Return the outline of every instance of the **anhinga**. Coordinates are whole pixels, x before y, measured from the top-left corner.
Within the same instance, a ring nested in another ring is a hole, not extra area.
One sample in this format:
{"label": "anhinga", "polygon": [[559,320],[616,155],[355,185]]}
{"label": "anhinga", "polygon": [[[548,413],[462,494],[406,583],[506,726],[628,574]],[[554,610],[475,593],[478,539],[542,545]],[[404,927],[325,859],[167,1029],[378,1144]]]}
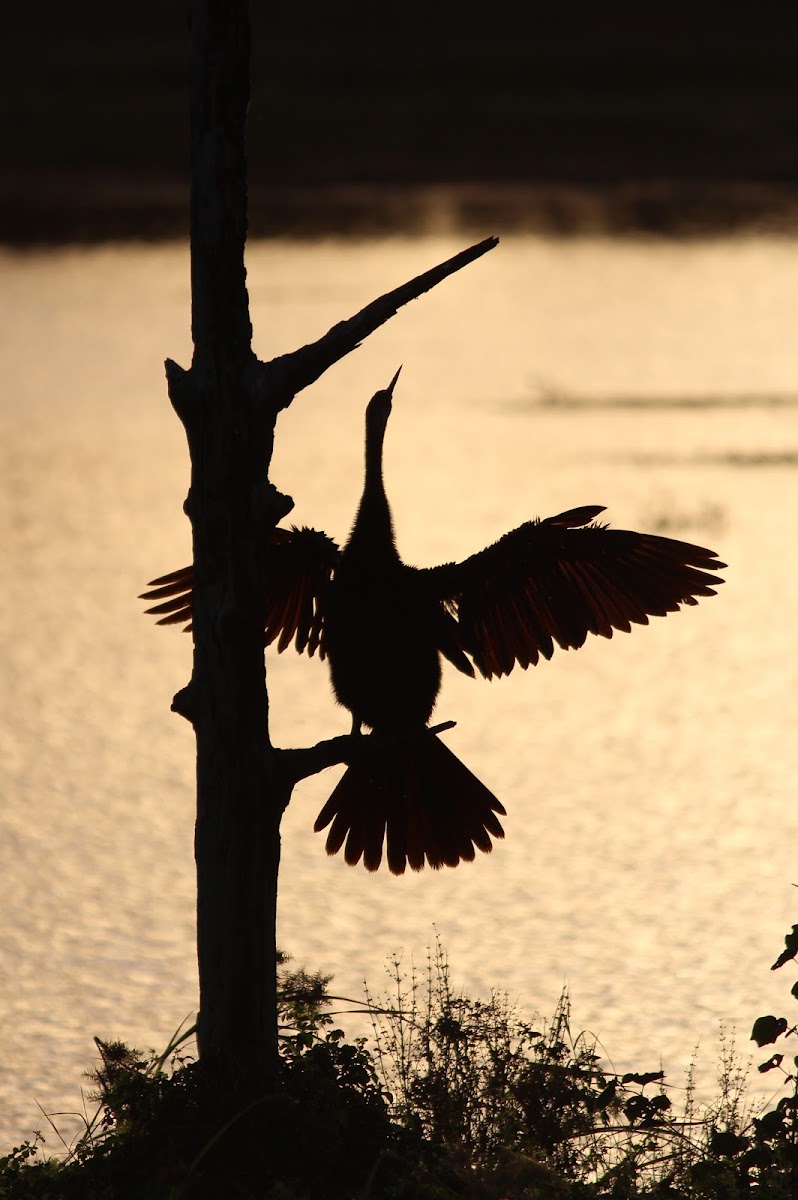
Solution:
{"label": "anhinga", "polygon": [[[427,727],[441,684],[441,654],[463,673],[493,678],[552,656],[555,643],[565,649],[581,647],[589,632],[608,637],[710,595],[722,580],[713,573],[724,566],[711,550],[664,537],[610,529],[595,522],[603,507],[583,506],[546,519],[529,521],[463,562],[422,569],[404,564],[397,551],[382,469],[383,444],[398,372],[387,389],[375,393],[366,410],[365,486],[350,537],[342,552],[326,535],[311,529],[275,529],[268,556],[264,619],[266,645],[278,638],[279,652],[294,640],[297,650],[328,657],[335,698],[352,713],[354,733],[366,724],[378,737],[376,752],[355,757],[315,821],[317,831],[331,824],[326,850],[333,855],[345,845],[345,861],[377,870],[386,840],[388,868],[398,875],[410,868],[451,866],[492,849],[491,837],[503,837],[500,802]],[[192,567],[154,580],[144,598],[163,601],[146,611],[160,616],[162,625],[191,620]]]}

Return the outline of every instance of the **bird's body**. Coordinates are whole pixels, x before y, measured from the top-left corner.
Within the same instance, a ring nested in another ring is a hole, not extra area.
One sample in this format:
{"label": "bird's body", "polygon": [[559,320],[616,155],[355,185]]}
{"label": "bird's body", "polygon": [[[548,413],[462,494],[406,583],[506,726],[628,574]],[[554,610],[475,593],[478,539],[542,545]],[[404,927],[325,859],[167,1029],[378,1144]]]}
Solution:
{"label": "bird's body", "polygon": [[421,570],[403,563],[396,548],[391,513],[382,477],[382,446],[398,371],[388,390],[375,394],[367,409],[364,490],[354,524],[331,581],[325,609],[323,645],[329,659],[332,686],[338,701],[352,713],[354,731],[367,724],[382,741],[376,751],[351,764],[316,820],[317,831],[331,825],[326,848],[333,854],[345,844],[345,860],[353,865],[362,859],[369,870],[379,866],[385,841],[389,866],[394,873],[403,874],[406,863],[418,870],[427,862],[436,867],[474,858],[474,846],[489,852],[492,838],[504,835],[495,813],[505,811],[493,794],[426,728],[435,705],[441,682],[440,648],[450,619]]}
{"label": "bird's body", "polygon": [[324,646],[330,663],[331,682],[337,699],[352,715],[354,725],[363,724],[380,734],[427,725],[434,708],[441,682],[441,666],[436,634],[436,603],[428,599],[417,585],[417,573],[398,558],[383,563],[377,570],[370,570],[368,560],[346,548],[331,585],[325,622]]}
{"label": "bird's body", "polygon": [[[524,524],[462,562],[418,570],[400,559],[382,473],[382,447],[398,372],[387,390],[376,393],[367,407],[364,490],[351,534],[342,552],[327,536],[311,529],[276,530],[269,555],[264,617],[267,644],[277,638],[280,651],[294,639],[297,649],[328,656],[335,698],[351,713],[354,731],[366,724],[375,735],[373,751],[355,757],[316,820],[316,830],[331,826],[327,841],[328,854],[343,848],[347,862],[377,869],[386,843],[389,867],[394,873],[474,859],[476,849],[491,851],[493,838],[505,836],[496,815],[505,813],[499,801],[427,728],[441,684],[441,655],[466,674],[492,678],[551,657],[555,647],[579,648],[590,632],[608,637],[713,594],[721,580],[713,572],[723,566],[711,550],[663,537],[607,528],[596,523],[601,506],[586,506]],[[148,599],[167,600],[151,609],[165,624],[191,619],[192,569],[187,568],[156,580]]]}
{"label": "bird's body", "polygon": [[331,681],[337,700],[352,713],[354,727],[364,724],[379,733],[424,727],[432,714],[441,680],[437,624],[440,618],[440,604],[428,596],[422,584],[422,573],[403,563],[396,548],[392,518],[382,476],[382,447],[396,376],[389,389],[374,396],[367,411],[366,466],[363,494],[350,537],[344,547],[330,585],[324,623],[324,647],[330,663]]}

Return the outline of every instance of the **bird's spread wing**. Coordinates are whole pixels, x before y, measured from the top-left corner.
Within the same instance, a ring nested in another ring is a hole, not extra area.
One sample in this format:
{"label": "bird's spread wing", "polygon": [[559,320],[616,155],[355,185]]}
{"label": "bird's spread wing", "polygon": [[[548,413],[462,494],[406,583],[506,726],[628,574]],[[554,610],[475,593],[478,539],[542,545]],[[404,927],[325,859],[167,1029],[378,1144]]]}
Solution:
{"label": "bird's spread wing", "polygon": [[188,566],[151,580],[148,585],[148,590],[139,595],[140,599],[160,601],[144,611],[148,614],[158,616],[157,625],[184,624],[185,631],[191,630],[193,613],[192,600],[193,578],[193,566]]}
{"label": "bird's spread wing", "polygon": [[611,529],[594,522],[602,507],[587,506],[521,525],[491,546],[463,561],[423,571],[428,587],[458,620],[461,644],[486,678],[508,674],[517,662],[524,668],[552,655],[555,643],[565,649],[582,647],[589,632],[610,638],[614,630],[630,631],[632,623],[647,624],[650,616],[663,616],[710,594],[724,581],[712,573],[725,566],[711,550],[660,536]]}
{"label": "bird's spread wing", "polygon": [[[324,533],[307,527],[292,527],[290,531],[277,528],[266,565],[266,589],[264,618],[265,644],[270,644],[277,638],[277,648],[280,653],[294,640],[298,652],[306,651],[311,657],[321,644],[328,589],[339,557],[338,545]],[[323,644],[320,657],[324,657]]]}
{"label": "bird's spread wing", "polygon": [[[293,640],[299,653],[306,650],[311,657],[320,646],[327,590],[339,556],[338,546],[325,533],[308,528],[275,529],[265,565],[264,629],[266,646],[278,638],[277,648],[281,653]],[[183,624],[186,630],[192,629],[193,605],[193,567],[189,566],[152,580],[141,599],[159,601],[145,611],[158,617],[158,625]]]}

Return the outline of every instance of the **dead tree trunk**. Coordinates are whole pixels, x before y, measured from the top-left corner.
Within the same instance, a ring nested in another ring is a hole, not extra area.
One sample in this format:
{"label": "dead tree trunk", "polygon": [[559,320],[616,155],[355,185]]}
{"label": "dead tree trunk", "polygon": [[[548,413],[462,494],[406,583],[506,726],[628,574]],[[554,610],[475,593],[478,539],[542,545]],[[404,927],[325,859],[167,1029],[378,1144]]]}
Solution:
{"label": "dead tree trunk", "polygon": [[247,0],[194,0],[191,11],[191,262],[193,362],[187,373],[169,363],[170,397],[186,429],[192,466],[191,487],[185,508],[192,524],[195,572],[193,673],[191,683],[175,700],[175,707],[193,722],[197,743],[197,813],[195,841],[200,1002],[197,1033],[201,1059],[226,1087],[267,1086],[272,1081],[276,1056],[275,923],[280,814],[270,788],[271,764],[262,632],[258,600],[264,540],[285,509],[270,502],[265,483],[272,450],[274,422],[255,396],[255,371],[244,262],[247,215],[245,125],[249,94],[249,29]]}
{"label": "dead tree trunk", "polygon": [[270,747],[261,604],[270,530],[294,505],[270,486],[268,476],[277,414],[302,390],[405,304],[497,243],[490,238],[379,299],[311,345],[264,365],[253,357],[244,257],[247,222],[245,123],[249,94],[249,25],[247,0],[193,0],[191,7],[191,261],[193,360],[188,372],[167,360],[169,397],[186,430],[191,462],[191,484],[185,507],[193,532],[194,575],[193,596],[194,654],[192,679],[174,698],[173,708],[194,724],[197,748],[197,933],[200,997],[198,1039],[201,1062],[217,1083],[241,1099],[273,1090],[277,1063],[276,964],[275,926],[281,816],[296,780],[346,756],[346,738],[333,747],[281,756]]}

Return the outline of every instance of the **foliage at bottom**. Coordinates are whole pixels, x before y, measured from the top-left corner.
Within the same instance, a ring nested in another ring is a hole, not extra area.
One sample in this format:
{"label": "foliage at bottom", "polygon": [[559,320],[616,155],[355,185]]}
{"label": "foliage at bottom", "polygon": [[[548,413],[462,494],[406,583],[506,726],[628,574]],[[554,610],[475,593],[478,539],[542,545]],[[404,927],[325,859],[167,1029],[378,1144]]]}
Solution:
{"label": "foliage at bottom", "polygon": [[[606,1069],[591,1037],[572,1034],[567,993],[550,1021],[529,1023],[499,992],[486,1001],[472,999],[452,988],[446,955],[438,944],[430,951],[425,971],[404,973],[400,959],[390,960],[391,995],[378,999],[365,993],[374,1037],[348,1043],[329,1015],[328,978],[281,966],[280,1088],[241,1105],[208,1086],[203,1071],[186,1050],[193,1029],[178,1034],[162,1056],[144,1057],[121,1043],[97,1043],[102,1063],[92,1074],[98,1108],[66,1158],[47,1157],[41,1133],[0,1159],[0,1200],[429,1200],[590,1200],[606,1196],[626,1200],[791,1200],[798,1195],[798,1092],[783,1053],[774,1053],[758,1070],[780,1072],[785,1092],[774,1108],[752,1118],[745,1113],[743,1072],[725,1044],[719,1096],[699,1113],[690,1086],[683,1112],[674,1114],[661,1071],[619,1074]],[[797,1034],[785,1018],[759,1017],[751,1036],[761,1047]],[[797,925],[774,969],[793,959],[798,949]]]}

